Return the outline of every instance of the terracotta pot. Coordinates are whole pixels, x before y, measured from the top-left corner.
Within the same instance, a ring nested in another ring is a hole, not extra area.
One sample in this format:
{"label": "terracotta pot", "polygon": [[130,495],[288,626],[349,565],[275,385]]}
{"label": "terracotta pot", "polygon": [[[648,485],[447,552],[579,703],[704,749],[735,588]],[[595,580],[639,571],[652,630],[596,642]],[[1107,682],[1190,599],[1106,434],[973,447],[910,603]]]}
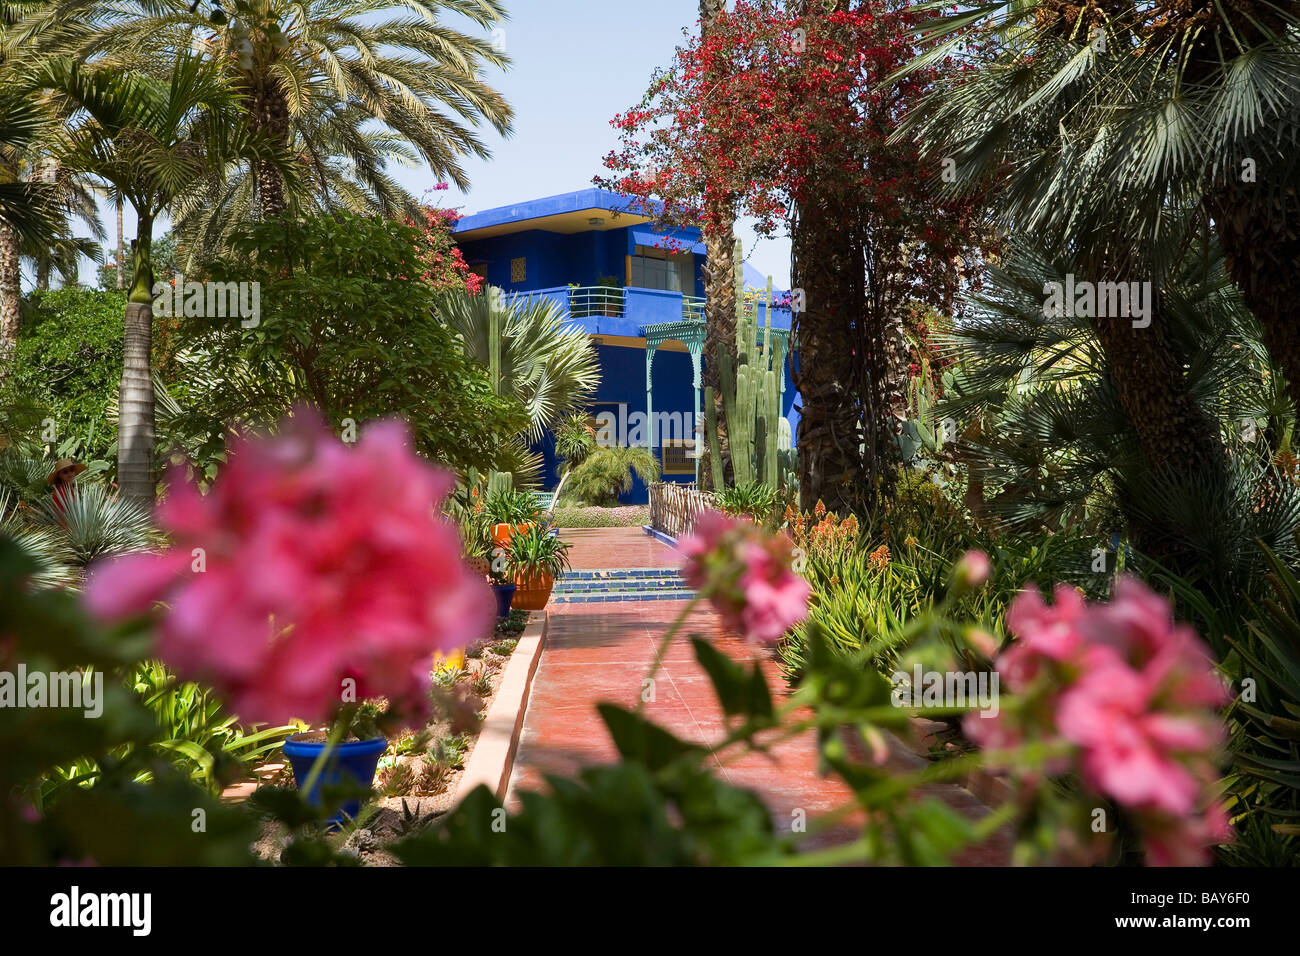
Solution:
{"label": "terracotta pot", "polygon": [[526,530],[528,526],[526,523],[513,526],[506,523],[499,523],[492,526],[492,538],[493,542],[496,547],[508,548],[510,542],[515,532],[522,532]]}
{"label": "terracotta pot", "polygon": [[520,610],[543,610],[547,605],[554,586],[554,577],[549,574],[535,574],[533,575],[516,577],[515,581],[517,588],[511,607]]}
{"label": "terracotta pot", "polygon": [[466,557],[466,564],[472,571],[485,577],[490,573],[490,564],[487,558],[477,555]]}

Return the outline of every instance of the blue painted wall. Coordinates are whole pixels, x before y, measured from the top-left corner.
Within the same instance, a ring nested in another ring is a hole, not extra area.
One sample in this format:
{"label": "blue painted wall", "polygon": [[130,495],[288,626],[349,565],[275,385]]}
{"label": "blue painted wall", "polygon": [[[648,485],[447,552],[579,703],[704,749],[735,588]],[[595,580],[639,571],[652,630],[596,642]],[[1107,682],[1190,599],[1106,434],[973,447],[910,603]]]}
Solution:
{"label": "blue painted wall", "polygon": [[[567,309],[567,285],[592,286],[603,277],[614,276],[621,285],[626,279],[626,256],[633,253],[638,240],[647,245],[647,225],[595,230],[569,235],[536,229],[459,243],[469,266],[485,265],[487,282],[513,294],[543,290]],[[589,316],[573,319],[591,334],[640,338],[642,326],[682,319],[680,294],[632,287],[624,291],[624,316]],[[628,413],[645,411],[645,356],[642,348],[598,344],[603,379],[592,404],[599,410],[617,404],[625,405]],[[654,366],[654,399],[656,412],[681,412],[688,418],[693,411],[692,367],[687,352],[657,351]],[[580,208],[618,208],[595,205],[607,194],[585,190],[466,217],[456,228],[463,231]],[[698,230],[676,230],[658,245],[680,251],[693,249],[695,287],[686,293],[703,297],[703,259]],[[548,435],[533,448],[544,456],[543,485],[553,489],[558,479],[553,437]],[[799,414],[794,408],[797,398],[787,363],[782,412],[796,434]],[[624,503],[645,503],[649,493],[639,478],[631,492],[620,499]],[[511,259],[526,258],[526,281],[511,283]],[[773,309],[773,327],[789,330],[791,317],[788,309]],[[758,287],[764,280],[746,266],[746,283]],[[694,479],[692,474],[664,478],[685,483]]]}

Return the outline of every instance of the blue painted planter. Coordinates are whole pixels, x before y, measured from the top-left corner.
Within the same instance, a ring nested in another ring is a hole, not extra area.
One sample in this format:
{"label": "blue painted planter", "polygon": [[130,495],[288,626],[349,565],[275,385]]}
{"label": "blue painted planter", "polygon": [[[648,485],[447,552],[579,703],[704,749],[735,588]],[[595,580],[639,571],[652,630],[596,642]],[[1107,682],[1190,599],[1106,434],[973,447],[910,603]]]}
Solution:
{"label": "blue painted planter", "polygon": [[509,584],[496,584],[492,585],[497,601],[497,615],[500,620],[508,617],[515,592],[517,588],[517,584],[511,583]]}
{"label": "blue painted planter", "polygon": [[[381,737],[368,740],[348,742],[337,745],[311,792],[304,794],[309,805],[316,806],[320,803],[320,789],[325,786],[338,785],[345,775],[363,786],[370,786],[373,782],[379,759],[387,748],[387,740]],[[306,784],[316,759],[325,748],[324,742],[309,742],[296,739],[304,735],[294,734],[285,741],[283,749],[292,769],[296,783],[300,789]],[[345,816],[356,818],[360,811],[360,800],[351,800],[344,803],[329,820],[334,823],[342,823]]]}

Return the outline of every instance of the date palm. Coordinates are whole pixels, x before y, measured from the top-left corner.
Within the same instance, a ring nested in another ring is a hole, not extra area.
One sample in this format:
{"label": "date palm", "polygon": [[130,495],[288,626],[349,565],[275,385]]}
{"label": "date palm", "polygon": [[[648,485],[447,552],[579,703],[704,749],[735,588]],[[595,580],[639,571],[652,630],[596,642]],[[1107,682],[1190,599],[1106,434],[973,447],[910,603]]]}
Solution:
{"label": "date palm", "polygon": [[135,209],[138,227],[132,250],[133,277],[124,314],[125,354],[119,398],[118,449],[118,481],[124,495],[151,504],[154,493],[154,393],[151,370],[153,277],[152,258],[153,227],[157,219],[195,184],[238,162],[272,162],[292,176],[291,164],[264,136],[248,131],[242,97],[209,61],[187,54],[178,58],[165,81],[142,73],[81,65],[66,59],[51,59],[36,72],[33,86],[56,95],[62,108],[73,107],[65,138],[56,148],[60,161],[113,187]]}
{"label": "date palm", "polygon": [[485,123],[503,135],[511,131],[512,109],[482,77],[485,67],[505,67],[509,61],[490,37],[465,34],[441,21],[444,14],[456,15],[487,31],[499,28],[507,16],[499,0],[237,0],[213,23],[207,10],[186,0],[66,0],[43,19],[29,17],[26,36],[85,57],[95,55],[106,62],[147,68],[149,60],[197,50],[210,59],[248,100],[251,126],[297,156],[298,176],[291,189],[274,163],[258,162],[228,192],[227,207],[243,213],[255,201],[262,216],[274,216],[295,205],[319,209],[359,191],[380,211],[389,212],[413,202],[383,171],[387,159],[420,157],[436,175],[467,187],[464,157],[490,155],[475,129]]}

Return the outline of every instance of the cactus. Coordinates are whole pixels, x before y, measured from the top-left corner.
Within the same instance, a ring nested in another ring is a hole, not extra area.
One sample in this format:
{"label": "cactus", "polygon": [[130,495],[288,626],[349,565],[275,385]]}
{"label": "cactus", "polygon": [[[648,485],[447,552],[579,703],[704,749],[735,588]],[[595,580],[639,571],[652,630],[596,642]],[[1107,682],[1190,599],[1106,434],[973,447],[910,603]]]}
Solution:
{"label": "cactus", "polygon": [[[785,473],[784,461],[792,455],[789,448],[789,426],[781,414],[781,385],[784,373],[784,356],[781,341],[773,339],[771,328],[772,282],[768,278],[762,352],[758,346],[757,306],[752,318],[744,313],[742,245],[737,240],[734,260],[736,293],[735,362],[727,351],[719,355],[719,381],[728,434],[734,483],[738,486],[758,480],[772,487],[780,486]],[[711,448],[719,448],[712,390],[707,390],[705,405],[707,438]],[[721,463],[714,454],[714,487],[723,487]],[[784,429],[786,456],[781,455],[782,425]]]}

